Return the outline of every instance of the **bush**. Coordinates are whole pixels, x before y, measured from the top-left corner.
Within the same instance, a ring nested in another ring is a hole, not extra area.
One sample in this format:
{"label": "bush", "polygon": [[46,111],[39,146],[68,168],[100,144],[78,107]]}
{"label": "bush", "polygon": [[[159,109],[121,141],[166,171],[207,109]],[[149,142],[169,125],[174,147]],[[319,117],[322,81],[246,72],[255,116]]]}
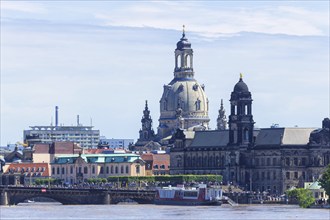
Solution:
{"label": "bush", "polygon": [[311,191],[307,189],[300,188],[296,188],[298,189],[295,189],[287,191],[288,196],[292,199],[297,199],[298,202],[300,207],[304,208],[308,208],[309,207],[313,204],[314,204],[315,200]]}

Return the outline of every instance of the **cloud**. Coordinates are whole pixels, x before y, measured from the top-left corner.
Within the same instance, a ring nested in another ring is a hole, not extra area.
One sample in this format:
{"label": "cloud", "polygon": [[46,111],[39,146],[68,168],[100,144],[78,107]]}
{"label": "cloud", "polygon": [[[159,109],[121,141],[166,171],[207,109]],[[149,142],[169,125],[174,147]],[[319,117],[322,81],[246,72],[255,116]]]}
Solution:
{"label": "cloud", "polygon": [[1,1],[1,10],[6,11],[6,10],[11,11],[16,11],[30,13],[46,13],[47,11],[45,7],[41,4],[34,2],[15,1]]}
{"label": "cloud", "polygon": [[176,4],[164,4],[164,2],[153,2],[153,4],[138,3],[133,6],[115,9],[108,13],[96,13],[95,18],[100,19],[105,25],[114,26],[142,27],[146,26],[149,27],[180,30],[183,24],[187,25],[187,30],[209,36],[213,36],[217,37],[221,34],[229,34],[241,32],[255,32],[273,34],[282,34],[302,36],[318,35],[328,35],[329,23],[328,19],[329,11],[314,11],[297,6],[276,6],[248,7],[223,7],[219,4],[212,7],[203,4],[191,2],[180,2],[180,7]]}

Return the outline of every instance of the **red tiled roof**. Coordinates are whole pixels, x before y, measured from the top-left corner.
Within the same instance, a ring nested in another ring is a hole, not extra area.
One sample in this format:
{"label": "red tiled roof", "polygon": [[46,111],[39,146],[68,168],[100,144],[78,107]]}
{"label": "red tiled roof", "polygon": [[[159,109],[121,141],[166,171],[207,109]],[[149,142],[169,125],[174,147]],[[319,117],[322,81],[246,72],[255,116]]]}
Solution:
{"label": "red tiled roof", "polygon": [[48,163],[11,163],[5,172],[6,173],[20,173],[25,174],[28,176],[39,177],[37,176],[44,177],[48,177],[49,175]]}
{"label": "red tiled roof", "polygon": [[153,154],[149,153],[145,153],[147,154],[142,154],[141,157],[143,160],[148,161],[153,161]]}

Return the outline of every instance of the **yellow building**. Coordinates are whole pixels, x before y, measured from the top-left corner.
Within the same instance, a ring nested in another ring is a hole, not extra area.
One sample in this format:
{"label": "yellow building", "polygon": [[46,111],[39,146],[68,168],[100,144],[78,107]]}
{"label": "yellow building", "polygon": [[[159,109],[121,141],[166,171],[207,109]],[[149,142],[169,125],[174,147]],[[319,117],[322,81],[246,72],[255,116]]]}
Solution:
{"label": "yellow building", "polygon": [[82,182],[89,178],[106,178],[110,176],[145,176],[145,162],[141,159],[139,155],[133,154],[81,154],[77,155],[62,155],[55,157],[54,161],[50,164],[51,168],[51,177],[53,178],[60,179],[67,183],[73,184]]}

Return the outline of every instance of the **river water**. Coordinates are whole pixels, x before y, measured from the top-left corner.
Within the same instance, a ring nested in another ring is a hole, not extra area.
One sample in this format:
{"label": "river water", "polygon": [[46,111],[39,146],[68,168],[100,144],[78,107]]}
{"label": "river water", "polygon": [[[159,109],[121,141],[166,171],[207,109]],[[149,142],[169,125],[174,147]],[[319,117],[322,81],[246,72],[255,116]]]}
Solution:
{"label": "river water", "polygon": [[179,219],[177,220],[192,219],[201,219],[205,220],[212,219],[256,219],[265,220],[263,219],[276,220],[282,219],[289,220],[293,219],[306,220],[330,220],[330,209],[303,209],[293,205],[241,205],[234,207],[229,205],[215,206],[170,206],[150,205],[128,204],[106,205],[63,205],[59,203],[39,203],[21,203],[16,206],[0,206],[0,220],[11,219],[48,220],[62,220],[83,219],[90,220],[109,219],[122,220],[131,219],[146,220],[144,219],[166,220]]}

